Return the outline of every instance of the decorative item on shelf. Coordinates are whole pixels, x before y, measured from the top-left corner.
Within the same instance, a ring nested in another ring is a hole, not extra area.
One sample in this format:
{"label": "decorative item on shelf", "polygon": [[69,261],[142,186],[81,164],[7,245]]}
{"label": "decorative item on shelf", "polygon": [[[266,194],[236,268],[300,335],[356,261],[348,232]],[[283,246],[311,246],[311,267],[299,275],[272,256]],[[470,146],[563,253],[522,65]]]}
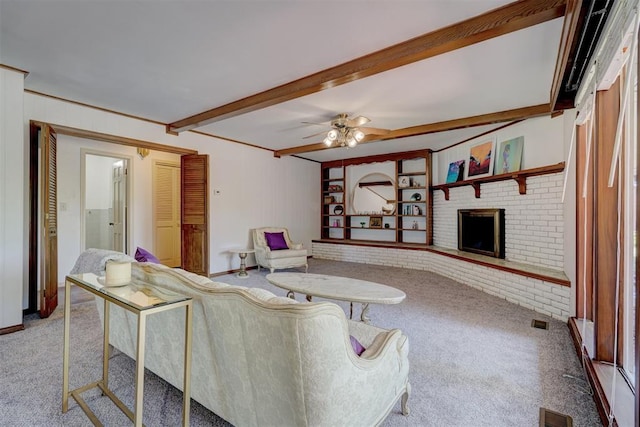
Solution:
{"label": "decorative item on shelf", "polygon": [[450,163],[446,179],[446,183],[452,183],[460,181],[464,179],[465,160],[459,160]]}
{"label": "decorative item on shelf", "polygon": [[331,192],[340,192],[344,189],[343,188],[341,185],[337,185],[338,184],[334,185],[329,185],[328,187],[328,191]]}
{"label": "decorative item on shelf", "polygon": [[420,206],[418,205],[412,205],[412,215],[422,215],[422,210]]}
{"label": "decorative item on shelf", "polygon": [[335,205],[333,209],[333,213],[336,215],[342,215],[344,211],[344,209],[342,205]]}
{"label": "decorative item on shelf", "polygon": [[386,229],[390,228],[390,224],[389,223],[385,223],[384,226],[385,230]]}
{"label": "decorative item on shelf", "polygon": [[335,219],[333,225],[333,227],[337,227],[335,228],[341,227],[341,220],[339,219]]}
{"label": "decorative item on shelf", "polygon": [[324,204],[331,204],[335,202],[335,198],[332,196],[324,196]]}
{"label": "decorative item on shelf", "polygon": [[524,136],[521,136],[516,138],[500,142],[498,162],[495,165],[495,174],[502,174],[519,171],[521,167],[521,163],[524,140]]}
{"label": "decorative item on shelf", "polygon": [[390,203],[382,206],[382,214],[385,215],[391,215],[394,213],[395,209],[395,205],[396,204]]}
{"label": "decorative item on shelf", "polygon": [[369,222],[369,227],[372,228],[382,228],[382,217],[380,216],[371,216]]}
{"label": "decorative item on shelf", "polygon": [[411,181],[409,177],[403,176],[404,177],[399,177],[398,183],[398,187],[401,188],[406,188],[410,186]]}
{"label": "decorative item on shelf", "polygon": [[342,203],[342,196],[335,196],[335,203]]}
{"label": "decorative item on shelf", "polygon": [[360,221],[361,228],[364,228],[365,224],[365,223],[363,220],[361,223]]}
{"label": "decorative item on shelf", "polygon": [[420,193],[413,193],[410,198],[411,201],[420,201],[422,197]]}
{"label": "decorative item on shelf", "polygon": [[412,179],[411,182],[411,187],[415,188],[419,188],[423,186],[421,182],[416,179]]}
{"label": "decorative item on shelf", "polygon": [[417,221],[413,221],[412,228],[413,230],[417,230],[419,229]]}
{"label": "decorative item on shelf", "polygon": [[493,139],[476,144],[470,147],[469,162],[467,173],[467,178],[476,178],[490,176],[492,175],[495,156],[495,147],[496,143],[495,138]]}

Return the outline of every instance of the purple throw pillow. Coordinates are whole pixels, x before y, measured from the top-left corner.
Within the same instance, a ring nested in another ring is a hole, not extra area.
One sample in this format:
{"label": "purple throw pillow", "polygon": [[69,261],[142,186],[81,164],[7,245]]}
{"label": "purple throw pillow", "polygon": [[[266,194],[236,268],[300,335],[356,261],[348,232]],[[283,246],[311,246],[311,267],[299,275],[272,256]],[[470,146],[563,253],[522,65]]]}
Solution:
{"label": "purple throw pillow", "polygon": [[267,244],[271,250],[280,250],[289,249],[284,237],[283,232],[271,233],[265,231],[265,238]]}
{"label": "purple throw pillow", "polygon": [[359,356],[366,350],[358,340],[354,337],[350,335],[350,338],[351,344],[355,353]]}
{"label": "purple throw pillow", "polygon": [[137,247],[136,254],[135,252],[135,257],[136,261],[141,262],[150,262],[160,264],[160,261],[151,253],[143,248]]}

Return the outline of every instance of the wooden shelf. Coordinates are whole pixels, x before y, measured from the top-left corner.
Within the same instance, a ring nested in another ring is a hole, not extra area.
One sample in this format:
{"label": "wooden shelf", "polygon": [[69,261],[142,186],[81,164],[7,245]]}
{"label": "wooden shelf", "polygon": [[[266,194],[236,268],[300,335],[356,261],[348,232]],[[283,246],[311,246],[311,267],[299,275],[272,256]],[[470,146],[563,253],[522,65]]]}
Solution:
{"label": "wooden shelf", "polygon": [[481,188],[481,184],[486,183],[502,181],[513,179],[518,183],[519,189],[519,193],[522,195],[526,194],[526,178],[533,176],[537,176],[561,172],[564,170],[565,165],[564,161],[553,165],[519,171],[515,172],[479,178],[434,186],[431,187],[432,190],[442,190],[445,196],[445,200],[449,200],[449,189],[452,188],[466,186],[473,186],[476,198],[480,198]]}

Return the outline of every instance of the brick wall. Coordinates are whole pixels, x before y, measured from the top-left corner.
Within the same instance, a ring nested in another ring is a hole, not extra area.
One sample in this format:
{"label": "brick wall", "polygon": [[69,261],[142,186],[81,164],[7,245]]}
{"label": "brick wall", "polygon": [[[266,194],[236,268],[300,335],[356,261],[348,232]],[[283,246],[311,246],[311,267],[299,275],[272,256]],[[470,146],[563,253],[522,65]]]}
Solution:
{"label": "brick wall", "polygon": [[[564,262],[563,251],[563,207],[561,199],[563,182],[563,173],[527,178],[527,194],[520,196],[517,183],[513,180],[482,184],[480,198],[476,199],[472,187],[450,188],[450,199],[446,201],[441,191],[434,191],[434,245],[457,250],[457,209],[505,208],[505,250],[506,260],[562,271]],[[312,246],[313,257],[318,258],[424,270],[434,272],[541,313],[566,321],[570,313],[570,288],[553,283],[467,262],[431,252],[416,250],[319,243],[314,242]]]}
{"label": "brick wall", "polygon": [[419,250],[399,249],[312,242],[312,257],[340,261],[382,265],[431,271],[533,310],[564,321],[568,320],[571,288],[467,262],[435,253]]}
{"label": "brick wall", "polygon": [[434,191],[433,221],[434,227],[434,245],[457,250],[457,209],[505,208],[505,259],[558,270],[562,270],[564,265],[563,246],[563,206],[561,201],[563,182],[563,173],[534,177],[527,178],[527,194],[520,195],[516,181],[512,180],[481,184],[481,198],[476,200],[472,186],[451,188],[449,201],[445,200],[442,191]]}

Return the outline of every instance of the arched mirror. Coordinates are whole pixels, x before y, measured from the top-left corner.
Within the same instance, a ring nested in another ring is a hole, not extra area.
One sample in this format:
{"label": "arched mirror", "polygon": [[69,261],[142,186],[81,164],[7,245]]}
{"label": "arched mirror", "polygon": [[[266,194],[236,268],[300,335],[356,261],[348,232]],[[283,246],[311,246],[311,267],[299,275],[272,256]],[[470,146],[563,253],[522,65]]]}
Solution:
{"label": "arched mirror", "polygon": [[394,213],[396,208],[395,192],[396,188],[394,179],[387,175],[382,173],[372,173],[364,176],[356,182],[352,190],[351,199],[351,207],[354,214],[359,215],[379,214],[390,215]]}

